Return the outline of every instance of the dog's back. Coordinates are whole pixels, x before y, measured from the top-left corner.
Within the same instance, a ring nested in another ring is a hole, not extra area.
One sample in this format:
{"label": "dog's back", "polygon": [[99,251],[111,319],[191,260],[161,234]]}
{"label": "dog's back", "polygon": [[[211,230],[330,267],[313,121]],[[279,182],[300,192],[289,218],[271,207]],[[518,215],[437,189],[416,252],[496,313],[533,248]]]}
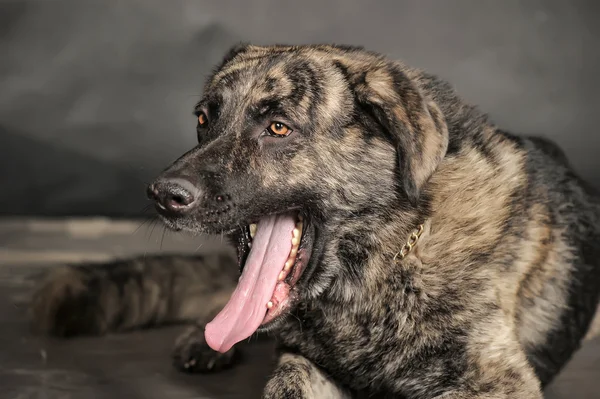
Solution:
{"label": "dog's back", "polygon": [[528,177],[528,196],[531,203],[529,224],[534,224],[524,233],[523,242],[528,243],[532,236],[537,236],[537,244],[523,249],[531,259],[531,265],[518,284],[516,321],[520,335],[519,339],[523,346],[543,385],[551,381],[579,347],[595,314],[598,302],[600,281],[600,203],[594,189],[580,179],[571,168],[565,155],[556,144],[546,138],[524,138],[522,144],[527,153],[526,166]]}
{"label": "dog's back", "polygon": [[[466,105],[444,81],[419,71],[413,71],[414,76],[424,90],[437,100],[445,114],[456,117],[455,125],[451,127],[449,153],[459,153],[462,147],[473,146],[473,156],[464,156],[464,166],[473,168],[453,175],[463,174],[466,182],[471,174],[487,175],[490,180],[504,180],[505,189],[495,189],[497,195],[505,196],[504,203],[496,208],[490,207],[488,214],[478,219],[488,221],[491,230],[495,230],[494,225],[501,224],[501,235],[489,234],[499,241],[489,262],[500,270],[493,278],[498,278],[498,296],[502,307],[514,320],[519,341],[523,347],[543,386],[550,382],[579,347],[596,312],[600,290],[600,199],[596,190],[576,174],[563,150],[554,142],[547,138],[538,136],[519,136],[496,128],[477,110]],[[463,125],[477,122],[492,127],[493,134],[465,137]],[[495,195],[484,186],[495,187],[495,183],[486,182],[473,189],[484,195]],[[486,209],[486,202],[478,203],[475,195],[470,205]],[[439,188],[446,183],[441,178]]]}

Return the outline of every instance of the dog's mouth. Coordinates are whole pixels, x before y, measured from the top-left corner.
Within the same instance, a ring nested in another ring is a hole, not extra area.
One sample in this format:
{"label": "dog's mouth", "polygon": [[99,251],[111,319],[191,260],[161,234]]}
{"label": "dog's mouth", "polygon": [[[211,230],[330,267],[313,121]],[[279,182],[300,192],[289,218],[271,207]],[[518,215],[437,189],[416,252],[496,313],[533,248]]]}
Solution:
{"label": "dog's mouth", "polygon": [[236,233],[241,274],[238,284],[229,301],[222,311],[206,326],[205,338],[211,348],[220,352],[226,352],[236,343],[249,337],[260,328],[264,329],[280,317],[284,317],[298,296],[297,285],[310,259],[315,231],[308,218],[297,213],[284,213],[262,217],[257,223],[246,226]]}

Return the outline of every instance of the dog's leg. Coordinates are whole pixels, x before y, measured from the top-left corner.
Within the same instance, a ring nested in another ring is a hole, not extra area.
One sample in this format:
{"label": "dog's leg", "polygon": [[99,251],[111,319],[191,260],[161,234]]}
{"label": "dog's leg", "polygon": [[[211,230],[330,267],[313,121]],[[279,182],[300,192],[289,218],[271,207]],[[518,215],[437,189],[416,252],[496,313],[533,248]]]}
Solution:
{"label": "dog's leg", "polygon": [[524,381],[518,382],[511,379],[519,379],[520,372],[514,370],[515,376],[509,376],[504,380],[497,380],[494,386],[481,389],[471,389],[457,390],[434,397],[434,399],[511,399],[515,398],[524,399],[544,399],[539,387],[539,382],[534,380],[527,382]]}
{"label": "dog's leg", "polygon": [[510,328],[501,326],[496,328],[490,327],[473,338],[466,372],[462,379],[462,385],[456,389],[434,398],[437,399],[543,399],[541,385],[522,348],[510,332]]}
{"label": "dog's leg", "polygon": [[452,392],[437,396],[432,399],[511,399],[515,398],[532,399],[543,399],[543,395],[530,396],[519,396],[519,392],[514,395],[506,393],[470,393],[458,391],[459,392]]}
{"label": "dog's leg", "polygon": [[67,266],[54,269],[33,295],[31,307],[34,324],[40,332],[63,337],[78,335],[98,335],[110,332],[129,330],[154,325],[196,321],[203,326],[209,316],[221,309],[234,288],[237,270],[232,259],[225,256],[214,255],[203,257],[163,256],[139,258],[107,264]]}
{"label": "dog's leg", "polygon": [[317,399],[322,398],[335,399],[350,398],[351,396],[349,392],[334,381],[310,361],[299,355],[285,353],[280,357],[278,365],[268,382],[263,393],[263,399],[285,399],[289,398],[308,399]]}
{"label": "dog's leg", "polygon": [[40,332],[64,337],[78,335],[98,335],[161,324],[195,322],[195,324],[177,339],[173,355],[174,366],[183,371],[192,372],[217,371],[232,365],[235,359],[235,347],[224,354],[213,351],[206,343],[204,337],[204,325],[219,311],[224,307],[235,286],[237,268],[232,260],[225,256],[214,255],[202,257],[168,256],[147,257],[99,265],[64,266],[52,271],[34,294],[31,306],[34,323]]}
{"label": "dog's leg", "polygon": [[[176,339],[173,355],[173,364],[178,370],[189,373],[203,373],[220,371],[233,365],[237,357],[238,352],[235,346],[225,353],[215,352],[206,342],[204,333],[206,324],[199,321],[194,325],[189,328]],[[222,296],[214,299],[223,303],[219,306],[219,310],[225,306],[226,302],[229,297]],[[205,319],[208,320],[214,318],[216,311]]]}

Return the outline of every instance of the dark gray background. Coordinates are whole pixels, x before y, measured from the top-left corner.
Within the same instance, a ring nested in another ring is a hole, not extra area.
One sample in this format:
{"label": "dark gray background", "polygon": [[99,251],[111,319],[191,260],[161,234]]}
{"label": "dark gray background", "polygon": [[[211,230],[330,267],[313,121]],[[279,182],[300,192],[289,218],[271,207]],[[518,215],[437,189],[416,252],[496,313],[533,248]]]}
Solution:
{"label": "dark gray background", "polygon": [[82,214],[135,215],[145,206],[144,183],[195,142],[194,119],[190,110],[199,97],[204,77],[229,46],[239,41],[274,43],[332,42],[363,45],[433,72],[449,80],[469,100],[480,105],[499,125],[518,133],[544,135],[558,141],[572,159],[579,173],[600,187],[599,159],[596,153],[600,146],[597,124],[599,109],[598,83],[600,6],[597,1],[533,0],[524,1],[494,0],[448,1],[443,0],[379,1],[337,0],[221,0],[217,1],[183,0],[0,0],[0,212],[6,214]]}

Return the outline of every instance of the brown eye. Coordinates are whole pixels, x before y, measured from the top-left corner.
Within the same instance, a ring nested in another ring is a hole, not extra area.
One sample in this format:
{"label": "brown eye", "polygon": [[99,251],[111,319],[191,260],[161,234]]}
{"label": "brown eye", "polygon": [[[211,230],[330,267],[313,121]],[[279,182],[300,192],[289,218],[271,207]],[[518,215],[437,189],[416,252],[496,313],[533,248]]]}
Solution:
{"label": "brown eye", "polygon": [[200,112],[198,115],[198,122],[200,127],[204,127],[207,125],[208,121],[208,119],[205,113],[204,112]]}
{"label": "brown eye", "polygon": [[272,135],[284,137],[291,133],[292,131],[289,127],[284,124],[280,122],[272,122],[268,129],[269,131]]}

